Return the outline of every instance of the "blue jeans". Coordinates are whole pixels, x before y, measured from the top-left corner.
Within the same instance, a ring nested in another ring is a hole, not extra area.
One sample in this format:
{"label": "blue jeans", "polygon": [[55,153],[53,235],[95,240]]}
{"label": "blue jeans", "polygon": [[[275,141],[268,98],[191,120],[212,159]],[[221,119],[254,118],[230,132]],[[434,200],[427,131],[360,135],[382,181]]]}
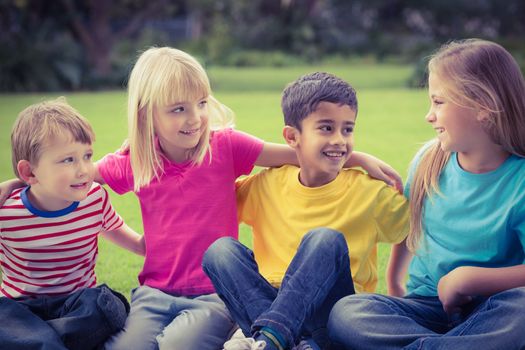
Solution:
{"label": "blue jeans", "polygon": [[83,289],[68,295],[52,297],[40,297],[29,299],[18,299],[0,298],[0,318],[2,323],[0,327],[0,349],[49,350],[89,350],[98,348],[114,333],[123,328],[129,306],[125,298],[116,292],[111,291],[107,286],[103,285],[98,287]]}
{"label": "blue jeans", "polygon": [[328,326],[330,335],[335,343],[343,345],[345,349],[429,349],[436,350],[445,349],[474,350],[478,349],[489,350],[516,350],[525,348],[525,338],[523,330],[525,315],[523,308],[525,304],[525,288],[515,288],[494,295],[488,298],[478,298],[464,308],[464,312],[449,318],[443,309],[442,305],[437,297],[422,297],[410,296],[399,298],[373,294],[359,294],[342,299],[334,307],[330,315]]}
{"label": "blue jeans", "polygon": [[279,289],[272,286],[260,273],[252,251],[237,241],[228,237],[221,238],[212,244],[205,254],[203,260],[203,268],[211,279],[219,295],[223,300],[245,335],[250,336],[259,329],[265,326],[271,327],[280,333],[289,345],[297,343],[301,336],[313,336],[318,343],[327,342],[326,326],[329,313],[333,305],[341,298],[354,293],[354,289],[350,271],[348,248],[344,236],[333,230],[321,228],[313,230],[304,236],[293,259],[288,268]]}
{"label": "blue jeans", "polygon": [[173,296],[157,289],[146,286],[140,286],[133,290],[131,300],[131,310],[123,331],[112,337],[106,344],[106,349],[118,349],[127,350],[131,349],[150,350],[162,349],[181,350],[191,349],[208,350],[219,350],[234,330],[235,325],[225,305],[216,294],[204,295],[192,297]]}

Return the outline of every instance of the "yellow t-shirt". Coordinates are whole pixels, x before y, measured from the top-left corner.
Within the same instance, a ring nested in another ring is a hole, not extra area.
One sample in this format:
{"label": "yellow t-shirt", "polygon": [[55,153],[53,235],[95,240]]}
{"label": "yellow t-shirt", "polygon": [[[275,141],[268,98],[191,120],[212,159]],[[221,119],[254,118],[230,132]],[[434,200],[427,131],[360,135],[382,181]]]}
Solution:
{"label": "yellow t-shirt", "polygon": [[360,170],[352,169],[343,169],[333,182],[320,187],[312,188],[303,186],[298,179],[299,168],[292,166],[264,170],[259,173],[237,181],[237,199],[239,220],[251,226],[253,233],[253,251],[261,273],[273,286],[279,286],[287,268],[296,252],[302,238],[309,230],[320,227],[328,227],[344,234],[349,248],[351,270],[356,292],[374,292],[377,282],[377,242],[398,243],[406,237],[408,230],[408,203],[405,197],[383,182],[371,178]]}

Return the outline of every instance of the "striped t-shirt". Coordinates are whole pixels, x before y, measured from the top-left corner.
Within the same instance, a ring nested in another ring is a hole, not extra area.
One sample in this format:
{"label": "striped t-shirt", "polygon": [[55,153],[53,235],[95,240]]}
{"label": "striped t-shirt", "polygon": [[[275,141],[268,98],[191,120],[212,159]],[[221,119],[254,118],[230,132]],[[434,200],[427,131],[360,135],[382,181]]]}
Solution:
{"label": "striped t-shirt", "polygon": [[31,296],[68,294],[80,289],[96,286],[95,266],[98,250],[98,234],[102,231],[110,231],[119,228],[124,222],[111,206],[107,192],[99,184],[94,183],[85,199],[59,211],[48,212],[39,210],[31,205],[27,196],[28,187],[13,191],[0,210],[0,262],[2,273],[2,283],[0,289],[0,296],[15,298]]}

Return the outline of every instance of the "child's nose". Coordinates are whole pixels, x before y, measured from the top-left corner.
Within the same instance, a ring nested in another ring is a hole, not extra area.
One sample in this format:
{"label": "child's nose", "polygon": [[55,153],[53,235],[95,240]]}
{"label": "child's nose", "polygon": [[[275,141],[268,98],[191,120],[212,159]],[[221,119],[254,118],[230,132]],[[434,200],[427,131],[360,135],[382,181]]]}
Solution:
{"label": "child's nose", "polygon": [[331,139],[331,143],[335,145],[341,145],[346,143],[346,139],[344,135],[341,133],[337,132],[335,132]]}
{"label": "child's nose", "polygon": [[433,111],[429,111],[425,117],[426,121],[430,123],[432,123],[436,121],[436,117],[434,112]]}
{"label": "child's nose", "polygon": [[188,123],[193,124],[195,124],[199,122],[201,117],[201,112],[197,110],[193,110],[190,114],[188,119]]}
{"label": "child's nose", "polygon": [[82,160],[79,164],[77,171],[78,175],[81,176],[87,173],[90,165],[83,161]]}

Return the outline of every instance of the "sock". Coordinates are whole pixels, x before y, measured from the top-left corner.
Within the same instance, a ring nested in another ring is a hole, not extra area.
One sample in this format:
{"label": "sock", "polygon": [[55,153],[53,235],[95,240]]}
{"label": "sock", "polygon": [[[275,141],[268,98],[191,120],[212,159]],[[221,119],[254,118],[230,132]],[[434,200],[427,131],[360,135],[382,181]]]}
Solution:
{"label": "sock", "polygon": [[259,332],[259,333],[255,338],[255,340],[263,340],[267,342],[267,345],[273,346],[275,348],[279,350],[284,350],[286,346],[286,341],[285,343],[284,339],[280,333],[273,329],[268,327],[262,327]]}

